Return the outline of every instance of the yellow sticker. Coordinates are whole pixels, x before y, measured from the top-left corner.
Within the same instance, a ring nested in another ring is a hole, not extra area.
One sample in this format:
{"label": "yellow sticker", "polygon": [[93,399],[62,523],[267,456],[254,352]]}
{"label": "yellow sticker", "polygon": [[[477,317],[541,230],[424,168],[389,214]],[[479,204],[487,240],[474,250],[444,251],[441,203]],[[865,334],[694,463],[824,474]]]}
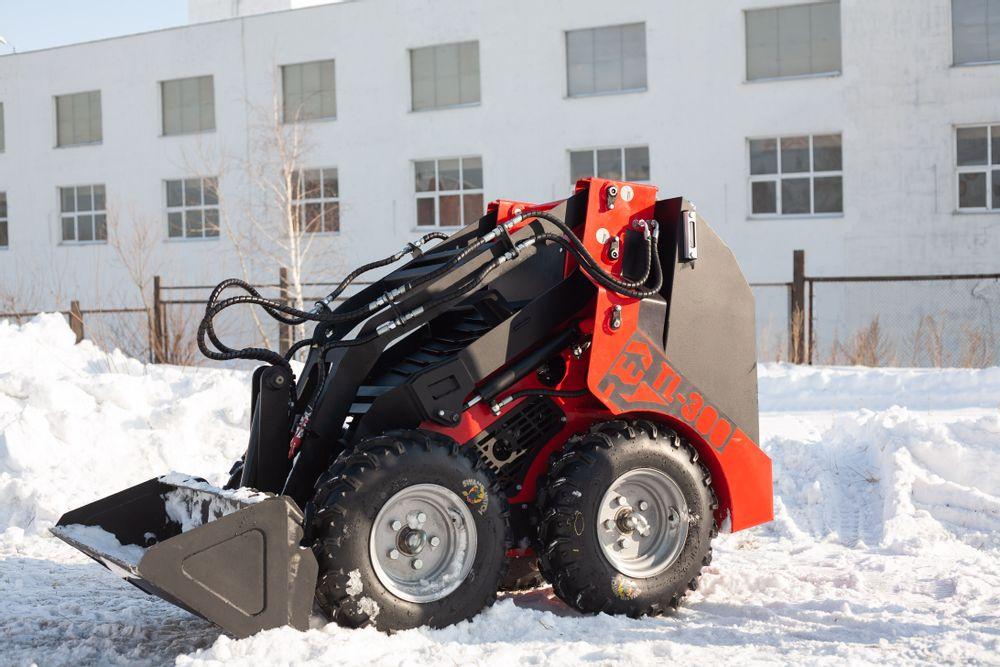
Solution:
{"label": "yellow sticker", "polygon": [[462,482],[462,495],[468,504],[472,506],[478,510],[480,514],[485,514],[488,504],[488,497],[485,485],[480,481],[473,479],[467,479]]}
{"label": "yellow sticker", "polygon": [[612,581],[612,587],[615,594],[618,598],[625,600],[631,600],[636,598],[641,592],[637,583],[633,580],[619,574],[614,577]]}

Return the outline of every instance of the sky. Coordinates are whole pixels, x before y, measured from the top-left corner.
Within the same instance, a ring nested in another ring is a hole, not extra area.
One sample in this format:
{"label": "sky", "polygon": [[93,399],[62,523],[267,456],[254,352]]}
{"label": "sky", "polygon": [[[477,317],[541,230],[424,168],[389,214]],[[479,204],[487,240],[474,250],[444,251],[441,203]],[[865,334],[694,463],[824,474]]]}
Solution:
{"label": "sky", "polygon": [[[181,25],[187,23],[187,0],[0,0],[0,33],[17,52],[28,51]],[[11,46],[0,45],[0,56],[11,52]]]}

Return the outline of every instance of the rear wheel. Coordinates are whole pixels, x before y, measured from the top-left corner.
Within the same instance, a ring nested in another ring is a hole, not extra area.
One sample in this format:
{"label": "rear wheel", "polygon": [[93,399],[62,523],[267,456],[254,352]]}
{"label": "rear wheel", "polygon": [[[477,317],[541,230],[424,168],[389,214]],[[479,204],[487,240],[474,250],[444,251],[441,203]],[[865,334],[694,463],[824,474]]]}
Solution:
{"label": "rear wheel", "polygon": [[586,435],[576,437],[553,465],[539,499],[542,520],[539,531],[541,571],[563,601],[583,612],[605,612],[635,616],[659,614],[677,606],[687,591],[695,589],[702,567],[711,561],[711,540],[717,533],[713,514],[717,506],[708,471],[698,461],[697,451],[672,431],[647,421],[613,421],[595,425]]}
{"label": "rear wheel", "polygon": [[470,618],[494,601],[497,587],[506,570],[507,530],[507,503],[488,470],[479,466],[479,459],[447,438],[423,431],[397,431],[368,440],[341,455],[317,483],[316,495],[307,511],[320,570],[316,595],[317,605],[331,619],[347,627],[373,625],[386,631],[427,625],[441,627]]}

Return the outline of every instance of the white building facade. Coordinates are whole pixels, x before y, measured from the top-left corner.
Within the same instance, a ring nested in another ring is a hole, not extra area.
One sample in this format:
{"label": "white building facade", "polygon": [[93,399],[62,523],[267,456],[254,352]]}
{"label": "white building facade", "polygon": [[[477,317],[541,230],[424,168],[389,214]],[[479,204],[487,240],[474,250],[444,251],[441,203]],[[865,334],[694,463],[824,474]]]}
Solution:
{"label": "white building facade", "polygon": [[214,282],[240,269],[212,190],[228,202],[250,202],[260,195],[247,175],[226,165],[255,161],[254,124],[274,106],[302,111],[309,144],[301,167],[322,172],[314,242],[333,249],[336,260],[312,268],[315,279],[331,279],[368,259],[384,256],[437,225],[470,218],[494,197],[545,202],[568,195],[575,175],[590,172],[650,180],[667,196],[688,196],[735,251],[751,281],[787,281],[793,248],[806,249],[811,275],[975,273],[1000,269],[1000,0],[849,0],[813,2],[778,0],[597,2],[592,0],[358,0],[294,9],[304,3],[192,0],[191,26],[0,57],[0,286],[34,308],[63,307],[67,298],[106,305],[128,276],[109,237],[141,221],[155,229],[154,259],[165,281],[175,284]]}

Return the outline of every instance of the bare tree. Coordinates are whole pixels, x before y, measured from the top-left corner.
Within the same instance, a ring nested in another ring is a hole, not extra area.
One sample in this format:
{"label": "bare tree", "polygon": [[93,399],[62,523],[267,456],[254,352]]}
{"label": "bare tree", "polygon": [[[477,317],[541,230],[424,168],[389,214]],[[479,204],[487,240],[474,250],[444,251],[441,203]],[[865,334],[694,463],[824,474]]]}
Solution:
{"label": "bare tree", "polygon": [[[307,166],[312,150],[308,135],[308,124],[301,122],[301,109],[287,119],[278,86],[275,80],[269,107],[264,108],[248,105],[250,122],[247,156],[239,158],[216,155],[214,161],[210,158],[211,171],[219,176],[215,183],[242,181],[246,191],[237,197],[227,197],[222,188],[216,185],[221,226],[232,243],[244,279],[252,283],[262,279],[271,284],[281,266],[287,271],[286,294],[277,295],[298,309],[304,308],[307,298],[307,276],[310,266],[337,266],[337,255],[334,245],[323,233],[339,231],[339,187],[336,170]],[[259,335],[265,346],[270,347],[269,335],[254,308],[252,314]]]}

